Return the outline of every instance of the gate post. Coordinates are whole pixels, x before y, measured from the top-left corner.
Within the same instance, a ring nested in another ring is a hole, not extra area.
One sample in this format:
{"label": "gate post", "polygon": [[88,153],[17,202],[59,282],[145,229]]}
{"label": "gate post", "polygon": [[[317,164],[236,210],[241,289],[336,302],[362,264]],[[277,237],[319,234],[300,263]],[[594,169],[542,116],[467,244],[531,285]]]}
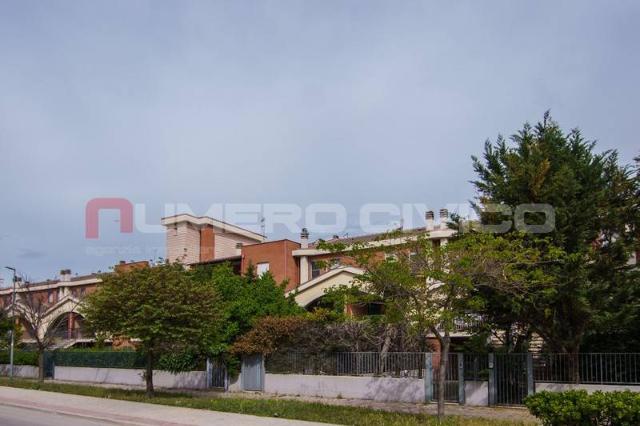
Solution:
{"label": "gate post", "polygon": [[458,400],[460,405],[465,405],[465,392],[464,369],[464,353],[457,353],[458,369]]}
{"label": "gate post", "polygon": [[261,365],[260,390],[262,392],[264,392],[265,388],[266,373],[265,358],[263,354],[260,354]]}
{"label": "gate post", "polygon": [[206,385],[207,389],[212,387],[213,377],[212,378],[213,371],[213,367],[211,361],[211,360],[208,356],[206,359]]}
{"label": "gate post", "polygon": [[535,392],[534,378],[533,371],[533,353],[527,353],[526,363],[527,373],[527,396],[533,395]]}
{"label": "gate post", "polygon": [[432,353],[425,353],[425,362],[424,369],[425,367],[424,380],[424,393],[425,403],[430,403],[433,399],[433,380],[432,357]]}
{"label": "gate post", "polygon": [[488,353],[488,359],[489,375],[488,379],[489,401],[489,405],[492,406],[496,404],[496,384],[495,361],[495,357],[493,353]]}

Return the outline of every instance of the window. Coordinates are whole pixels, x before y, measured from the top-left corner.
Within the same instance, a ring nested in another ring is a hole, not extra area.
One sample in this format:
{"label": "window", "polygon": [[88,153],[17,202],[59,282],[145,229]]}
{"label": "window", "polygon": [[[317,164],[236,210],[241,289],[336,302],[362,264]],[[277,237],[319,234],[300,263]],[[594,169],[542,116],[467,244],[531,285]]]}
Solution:
{"label": "window", "polygon": [[269,263],[267,262],[262,262],[264,263],[259,263],[258,262],[256,271],[258,276],[262,276],[263,275],[269,271]]}
{"label": "window", "polygon": [[53,290],[49,290],[48,293],[48,303],[54,303],[55,301],[55,294]]}
{"label": "window", "polygon": [[321,274],[322,270],[321,266],[321,262],[317,261],[312,261],[311,264],[311,277],[312,279],[317,277]]}

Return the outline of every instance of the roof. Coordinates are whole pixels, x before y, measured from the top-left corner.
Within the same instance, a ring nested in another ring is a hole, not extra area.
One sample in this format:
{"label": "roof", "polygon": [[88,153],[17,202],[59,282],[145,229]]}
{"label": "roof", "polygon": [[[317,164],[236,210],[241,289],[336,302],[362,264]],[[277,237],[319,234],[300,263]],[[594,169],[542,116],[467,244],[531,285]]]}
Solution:
{"label": "roof", "polygon": [[201,261],[190,264],[193,265],[199,265],[214,264],[228,262],[236,261],[240,261],[243,257],[241,255],[237,255],[235,256],[229,256],[205,261]]}
{"label": "roof", "polygon": [[[324,241],[328,243],[342,243],[348,245],[361,242],[366,242],[375,241],[379,239],[387,236],[391,233],[395,232],[399,232],[401,236],[409,236],[418,234],[426,232],[425,226],[420,228],[413,228],[411,229],[391,231],[376,233],[344,238],[334,238]],[[314,248],[318,246],[321,240],[317,240],[309,245],[310,248]]]}
{"label": "roof", "polygon": [[186,222],[199,226],[209,225],[222,230],[224,232],[237,234],[257,241],[262,242],[267,238],[263,235],[239,226],[228,223],[221,220],[206,216],[196,216],[184,213],[176,215],[162,218],[160,223],[164,226],[167,226],[179,223]]}

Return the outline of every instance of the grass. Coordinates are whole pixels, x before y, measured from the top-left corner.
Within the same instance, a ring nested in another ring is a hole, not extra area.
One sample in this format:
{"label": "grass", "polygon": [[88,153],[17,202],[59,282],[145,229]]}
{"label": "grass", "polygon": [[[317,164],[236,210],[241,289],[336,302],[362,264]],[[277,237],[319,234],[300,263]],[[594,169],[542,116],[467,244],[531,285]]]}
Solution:
{"label": "grass", "polygon": [[[434,416],[423,414],[393,413],[373,409],[288,400],[232,398],[209,398],[186,394],[157,392],[155,397],[149,398],[141,391],[47,382],[41,383],[33,380],[15,379],[11,382],[6,378],[0,378],[0,386],[5,386],[121,400],[158,404],[172,406],[271,417],[350,425],[391,425],[406,426],[439,424]],[[442,425],[454,426],[491,426],[524,425],[529,423],[516,423],[502,420],[458,417],[448,416]]]}

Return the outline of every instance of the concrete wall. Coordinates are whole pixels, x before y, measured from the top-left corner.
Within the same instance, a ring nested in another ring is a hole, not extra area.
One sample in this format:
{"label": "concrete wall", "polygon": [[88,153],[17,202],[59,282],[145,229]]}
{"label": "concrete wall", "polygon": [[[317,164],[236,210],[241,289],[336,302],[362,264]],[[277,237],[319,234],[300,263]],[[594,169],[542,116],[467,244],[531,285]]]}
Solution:
{"label": "concrete wall", "polygon": [[340,397],[344,398],[365,399],[380,401],[392,401],[422,403],[425,397],[423,379],[405,378],[371,377],[329,376],[285,374],[273,374],[267,373],[265,379],[265,392],[269,393],[289,395],[317,396],[331,398]]}
{"label": "concrete wall", "polygon": [[473,406],[489,406],[489,390],[488,381],[465,381],[465,404]]}
{"label": "concrete wall", "polygon": [[593,384],[581,384],[559,383],[553,383],[535,382],[535,392],[548,391],[559,392],[576,389],[581,390],[586,390],[590,393],[597,391],[611,392],[629,390],[635,392],[640,392],[640,385],[615,385]]}
{"label": "concrete wall", "polygon": [[[14,377],[29,378],[38,378],[38,367],[25,365],[14,365]],[[6,364],[0,364],[0,376],[8,376],[10,369],[10,365]]]}
{"label": "concrete wall", "polygon": [[[67,367],[55,366],[54,377],[56,380],[126,385],[137,386],[143,386],[145,383],[143,377],[144,370],[140,369],[94,368],[82,367]],[[206,372],[202,371],[183,372],[176,374],[164,371],[154,370],[154,386],[161,388],[205,389],[207,384],[206,377]]]}

